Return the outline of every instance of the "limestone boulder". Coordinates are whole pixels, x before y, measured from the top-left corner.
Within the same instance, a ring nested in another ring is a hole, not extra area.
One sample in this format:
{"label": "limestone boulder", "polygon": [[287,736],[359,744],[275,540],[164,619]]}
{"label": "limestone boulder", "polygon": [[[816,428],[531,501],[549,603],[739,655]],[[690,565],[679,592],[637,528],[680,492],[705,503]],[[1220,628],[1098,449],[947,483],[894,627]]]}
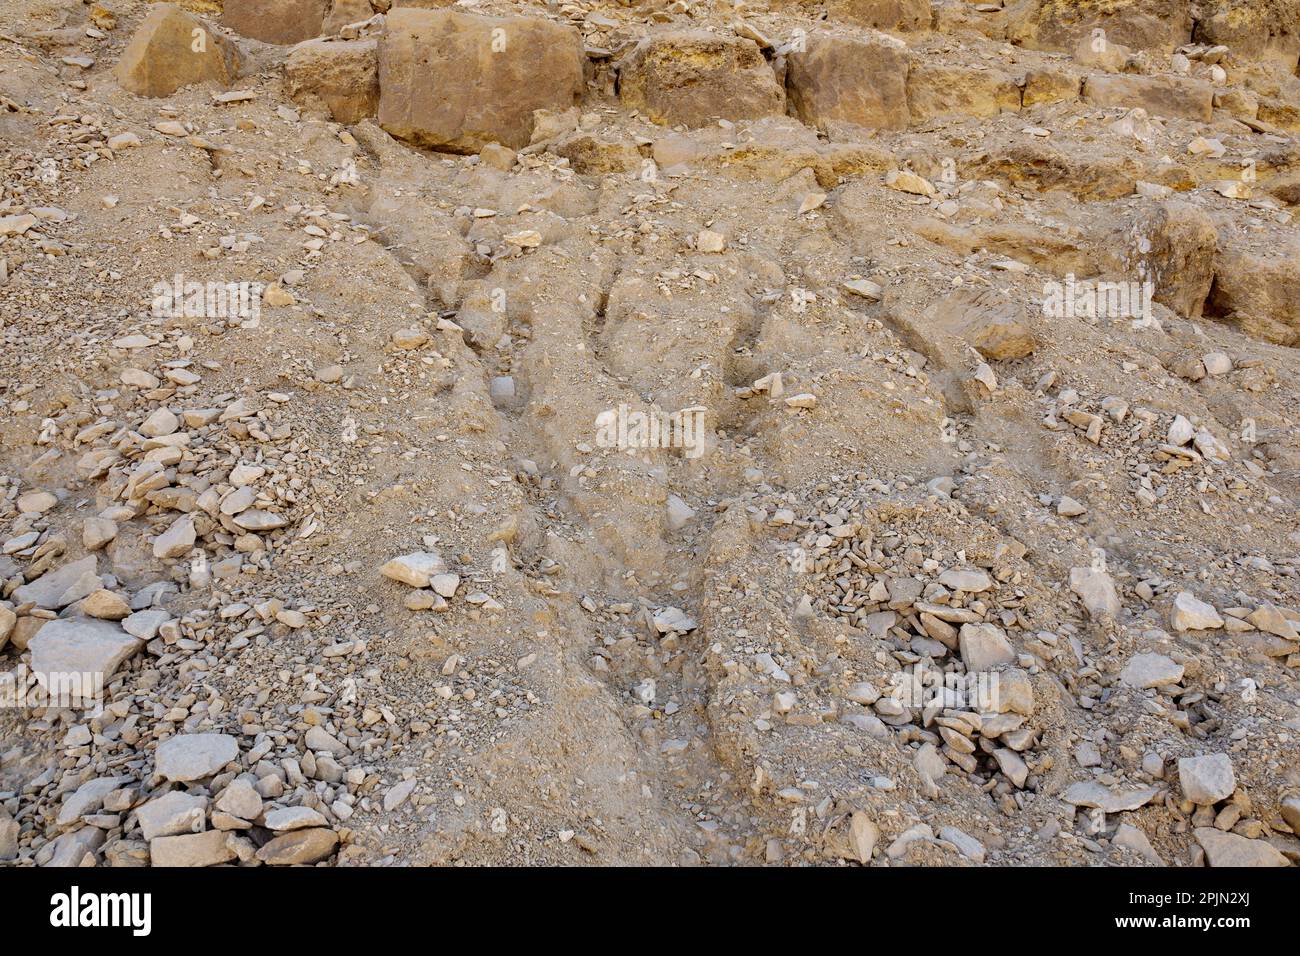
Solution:
{"label": "limestone boulder", "polygon": [[1201,43],[1230,46],[1233,57],[1274,62],[1290,73],[1295,73],[1300,55],[1300,5],[1293,0],[1203,0],[1194,31],[1194,39]]}
{"label": "limestone boulder", "polygon": [[186,86],[210,82],[228,88],[238,74],[240,59],[235,45],[215,31],[204,21],[187,13],[173,3],[162,3],[155,6],[138,27],[119,59],[113,73],[121,87],[137,96],[166,97]]}
{"label": "limestone boulder", "polygon": [[1230,322],[1247,334],[1267,341],[1290,346],[1300,345],[1300,239],[1293,239],[1289,244],[1270,248],[1256,241],[1238,240],[1222,243],[1216,254],[1213,285],[1205,310],[1207,316]]}
{"label": "limestone boulder", "polygon": [[378,65],[378,39],[340,40],[312,39],[295,46],[285,62],[284,71],[286,91],[293,100],[301,105],[326,111],[337,122],[350,124],[377,115],[380,96]]}
{"label": "limestone boulder", "polygon": [[1153,299],[1188,319],[1200,318],[1214,279],[1218,235],[1214,223],[1199,206],[1173,199],[1151,204],[1127,219],[1102,248],[1120,253],[1115,269],[1138,283],[1149,278],[1153,286]]}
{"label": "limestone boulder", "polygon": [[903,129],[910,123],[907,87],[909,59],[905,46],[873,39],[855,39],[822,33],[808,36],[804,52],[792,52],[787,59],[787,89],[794,114],[809,126],[822,127],[835,123],[844,123],[871,129]]}
{"label": "limestone boulder", "polygon": [[1212,119],[1214,90],[1210,84],[1202,81],[1178,77],[1130,75],[1093,74],[1086,78],[1083,89],[1083,99],[1099,107],[1143,108],[1151,115],[1208,123]]}
{"label": "limestone boulder", "polygon": [[578,31],[546,20],[527,17],[494,18],[443,10],[395,8],[387,16],[387,29],[378,47],[380,91],[379,123],[388,133],[415,144],[451,152],[474,153],[493,141],[515,149],[529,144],[536,110],[563,110],[575,106],[583,92],[585,55]]}
{"label": "limestone boulder", "polygon": [[271,44],[293,44],[321,35],[325,19],[330,7],[330,0],[276,0],[272,3],[265,0],[224,0],[222,18],[223,24],[240,35]]}
{"label": "limestone boulder", "polygon": [[1002,112],[1017,112],[1021,105],[1021,92],[1014,76],[996,69],[979,69],[953,64],[923,62],[915,64],[908,73],[907,98],[911,121],[915,123],[946,115],[984,117],[994,116]]}
{"label": "limestone boulder", "polygon": [[1123,44],[1133,49],[1172,52],[1176,46],[1189,42],[1193,25],[1191,0],[1027,0],[1012,9],[1012,20],[1008,25],[1007,38],[1015,44],[1038,50],[1071,51],[1083,38],[1093,38],[1099,29],[1105,41]]}
{"label": "limestone boulder", "polygon": [[658,124],[702,127],[723,119],[735,121],[779,114],[784,110],[785,94],[757,44],[746,38],[711,33],[705,30],[683,30],[658,34],[640,41],[620,63],[619,88],[621,103],[628,109],[636,109]]}

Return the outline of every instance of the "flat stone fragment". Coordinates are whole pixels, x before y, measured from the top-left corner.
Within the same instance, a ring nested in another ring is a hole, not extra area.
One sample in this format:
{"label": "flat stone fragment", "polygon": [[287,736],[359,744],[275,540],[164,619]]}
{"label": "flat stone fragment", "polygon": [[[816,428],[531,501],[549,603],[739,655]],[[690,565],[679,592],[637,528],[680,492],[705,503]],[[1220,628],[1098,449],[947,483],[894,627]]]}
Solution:
{"label": "flat stone fragment", "polygon": [[149,842],[151,865],[158,867],[205,867],[229,862],[235,858],[235,852],[228,846],[226,833],[220,830],[209,830],[201,833],[159,837]]}
{"label": "flat stone fragment", "polygon": [[1164,861],[1153,847],[1144,831],[1137,827],[1127,823],[1119,824],[1112,841],[1115,845],[1127,848],[1137,853],[1154,866],[1165,866]]}
{"label": "flat stone fragment", "polygon": [[1183,678],[1184,667],[1165,655],[1149,653],[1135,655],[1120,673],[1120,681],[1126,686],[1137,689],[1144,689],[1176,684]]}
{"label": "flat stone fragment", "polygon": [[202,832],[206,827],[207,798],[188,794],[182,791],[170,791],[165,794],[137,808],[135,812],[145,839]]}
{"label": "flat stone fragment", "polygon": [[1297,631],[1295,624],[1290,620],[1275,606],[1271,604],[1263,604],[1248,615],[1247,620],[1258,629],[1290,641],[1300,641],[1300,635]]}
{"label": "flat stone fragment", "polygon": [[976,864],[981,864],[985,862],[986,852],[984,845],[978,840],[955,827],[947,826],[940,828],[937,834],[938,838],[955,845],[962,854]]}
{"label": "flat stone fragment", "polygon": [[118,788],[125,778],[113,777],[100,777],[82,784],[75,792],[66,797],[59,811],[56,824],[61,827],[71,826],[87,814],[97,813],[103,805],[105,797],[114,790]]}
{"label": "flat stone fragment", "polygon": [[264,817],[265,826],[272,831],[283,832],[298,830],[310,827],[319,827],[326,824],[326,820],[320,812],[309,807],[300,807],[281,808],[267,812]]}
{"label": "flat stone fragment", "polygon": [[91,590],[71,600],[64,600],[64,596],[88,575],[94,575],[97,568],[97,558],[92,554],[52,571],[48,571],[36,580],[17,588],[11,598],[18,604],[32,602],[44,609],[57,610],[91,593]]}
{"label": "flat stone fragment", "polygon": [[63,689],[74,697],[85,699],[94,696],[123,663],[143,647],[143,642],[125,632],[115,623],[88,618],[70,618],[47,622],[30,641],[31,669],[43,686],[53,694]]}
{"label": "flat stone fragment", "polygon": [[333,830],[322,828],[308,828],[290,832],[274,838],[257,851],[257,859],[268,865],[300,865],[318,862],[333,853],[338,844],[338,836]]}
{"label": "flat stone fragment", "polygon": [[384,796],[383,805],[385,811],[390,812],[400,807],[408,798],[417,784],[417,780],[412,779],[402,781],[390,788]]}
{"label": "flat stone fragment", "polygon": [[231,735],[218,733],[178,734],[159,744],[155,755],[156,773],[173,782],[189,782],[204,779],[215,774],[238,757],[239,747],[237,739]]}
{"label": "flat stone fragment", "polygon": [[446,563],[438,552],[415,552],[391,559],[379,569],[382,575],[413,587],[421,588],[429,586],[434,575],[443,573],[446,569]]}
{"label": "flat stone fragment", "polygon": [[850,816],[849,837],[852,850],[857,861],[865,865],[870,863],[873,852],[880,836],[880,829],[870,818],[867,814],[861,811],[856,811]]}
{"label": "flat stone fragment", "polygon": [[1094,781],[1083,781],[1071,785],[1061,797],[1064,801],[1073,805],[1091,808],[1099,808],[1108,814],[1135,810],[1149,803],[1159,792],[1158,788],[1150,787],[1113,791],[1101,784]]}
{"label": "flat stone fragment", "polygon": [[992,580],[988,573],[980,569],[951,569],[940,574],[939,583],[950,590],[977,593],[989,590],[992,586]]}
{"label": "flat stone fragment", "polygon": [[1182,591],[1175,597],[1171,613],[1171,626],[1177,631],[1217,629],[1224,626],[1223,618],[1213,606],[1198,599],[1188,591]]}
{"label": "flat stone fragment", "polygon": [[1091,567],[1077,567],[1071,569],[1069,582],[1071,590],[1079,596],[1090,617],[1096,619],[1117,617],[1122,609],[1122,604],[1112,578],[1106,571]]}
{"label": "flat stone fragment", "polygon": [[255,820],[262,814],[263,800],[252,783],[241,777],[231,782],[217,799],[216,806],[219,810],[239,819],[249,821]]}
{"label": "flat stone fragment", "polygon": [[1232,833],[1208,827],[1201,827],[1194,830],[1194,835],[1205,852],[1208,865],[1212,867],[1283,867],[1291,865],[1287,857],[1274,847],[1263,840],[1251,839]]}

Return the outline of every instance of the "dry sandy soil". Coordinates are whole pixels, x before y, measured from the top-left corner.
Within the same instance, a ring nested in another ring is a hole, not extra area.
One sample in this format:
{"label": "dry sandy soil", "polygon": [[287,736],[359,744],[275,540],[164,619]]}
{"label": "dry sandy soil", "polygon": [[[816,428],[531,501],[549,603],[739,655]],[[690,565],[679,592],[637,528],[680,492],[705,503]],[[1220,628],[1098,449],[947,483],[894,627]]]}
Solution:
{"label": "dry sandy soil", "polygon": [[[396,25],[446,24],[446,11],[373,10],[319,27],[350,37],[305,50],[239,33],[230,3],[188,3],[219,76],[150,97],[192,62],[174,37],[149,40],[151,2],[0,0],[0,696],[0,865],[1293,865],[1300,860],[1300,247],[1300,89],[1296,3],[1107,4],[1042,2],[608,3],[487,0],[453,8],[458,16],[531,17],[573,36],[578,87],[556,92],[569,61],[497,64],[439,48],[453,68],[432,87],[399,48]],[[1094,282],[1151,284],[1151,304],[1053,310],[1054,296]],[[214,294],[187,312],[156,301],[175,278],[251,290],[244,316]],[[103,673],[101,694],[50,700],[53,673]],[[656,409],[694,430],[641,441],[636,416]],[[949,685],[917,696],[927,672]]]}

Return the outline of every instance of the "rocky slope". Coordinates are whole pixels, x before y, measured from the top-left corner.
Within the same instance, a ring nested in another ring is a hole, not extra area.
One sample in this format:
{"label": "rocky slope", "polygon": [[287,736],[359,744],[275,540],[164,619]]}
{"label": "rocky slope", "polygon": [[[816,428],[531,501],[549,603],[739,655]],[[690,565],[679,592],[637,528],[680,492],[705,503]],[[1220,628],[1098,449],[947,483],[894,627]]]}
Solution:
{"label": "rocky slope", "polygon": [[819,864],[824,865],[1293,865],[1300,857],[1300,237],[1300,6],[1293,0],[1113,0],[548,3],[309,0],[172,3],[0,0],[0,864],[15,865]]}

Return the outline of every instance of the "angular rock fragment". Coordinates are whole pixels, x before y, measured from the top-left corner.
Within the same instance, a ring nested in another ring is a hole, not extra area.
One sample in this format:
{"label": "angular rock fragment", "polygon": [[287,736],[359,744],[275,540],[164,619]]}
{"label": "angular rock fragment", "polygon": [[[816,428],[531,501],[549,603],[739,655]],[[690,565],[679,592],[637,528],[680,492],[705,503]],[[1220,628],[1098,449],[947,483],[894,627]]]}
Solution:
{"label": "angular rock fragment", "polygon": [[1210,805],[1231,797],[1236,788],[1236,783],[1231,758],[1226,754],[1219,753],[1189,758],[1179,758],[1178,763],[1178,775],[1183,794],[1189,800],[1198,805]]}
{"label": "angular rock fragment", "polygon": [[1184,591],[1175,596],[1171,611],[1171,626],[1177,631],[1216,629],[1224,626],[1223,618],[1213,606],[1198,599],[1189,592]]}
{"label": "angular rock fragment", "polygon": [[1226,832],[1210,827],[1195,828],[1194,836],[1205,852],[1208,865],[1212,867],[1282,867],[1290,865],[1290,861],[1278,850],[1263,840],[1247,838],[1234,833]]}
{"label": "angular rock fragment", "polygon": [[101,688],[123,663],[141,649],[143,642],[129,635],[114,623],[86,618],[48,621],[30,641],[32,671],[50,694],[61,698],[65,695],[71,700],[92,700],[101,692]]}
{"label": "angular rock fragment", "polygon": [[1176,684],[1181,681],[1184,673],[1184,667],[1165,655],[1148,653],[1135,655],[1120,673],[1120,681],[1126,686],[1137,689],[1146,689]]}
{"label": "angular rock fragment", "polygon": [[218,733],[189,733],[175,735],[159,744],[155,756],[155,768],[157,773],[166,779],[175,782],[189,782],[204,779],[215,774],[238,757],[239,747],[237,739],[231,735]]}
{"label": "angular rock fragment", "polygon": [[1122,610],[1122,604],[1112,578],[1104,569],[1091,567],[1071,568],[1069,585],[1071,589],[1079,596],[1090,617],[1095,618],[1116,618]]}
{"label": "angular rock fragment", "polygon": [[150,841],[150,861],[154,867],[207,867],[229,862],[235,858],[235,852],[228,847],[226,833],[219,830],[210,830],[199,833],[159,837]]}
{"label": "angular rock fragment", "polygon": [[166,97],[186,86],[210,81],[228,88],[238,74],[240,60],[235,46],[203,22],[170,3],[162,3],[155,6],[137,29],[115,67],[114,74],[122,88],[139,96]]}
{"label": "angular rock fragment", "polygon": [[268,865],[300,865],[318,862],[333,853],[338,844],[338,835],[332,830],[318,827],[297,830],[275,837],[257,851],[257,859]]}
{"label": "angular rock fragment", "polygon": [[202,832],[206,828],[207,798],[178,791],[171,791],[144,804],[135,810],[145,841],[160,837]]}
{"label": "angular rock fragment", "polygon": [[428,587],[432,576],[444,572],[446,568],[446,563],[438,552],[414,552],[391,559],[379,569],[384,576],[411,586],[419,588]]}
{"label": "angular rock fragment", "polygon": [[1160,792],[1157,788],[1151,787],[1114,791],[1095,781],[1083,781],[1070,786],[1062,796],[1063,801],[1077,806],[1102,809],[1106,813],[1115,813],[1134,810],[1146,805]]}
{"label": "angular rock fragment", "polygon": [[992,670],[1015,661],[1015,651],[1002,630],[995,625],[967,623],[962,625],[959,634],[960,653],[969,673]]}

